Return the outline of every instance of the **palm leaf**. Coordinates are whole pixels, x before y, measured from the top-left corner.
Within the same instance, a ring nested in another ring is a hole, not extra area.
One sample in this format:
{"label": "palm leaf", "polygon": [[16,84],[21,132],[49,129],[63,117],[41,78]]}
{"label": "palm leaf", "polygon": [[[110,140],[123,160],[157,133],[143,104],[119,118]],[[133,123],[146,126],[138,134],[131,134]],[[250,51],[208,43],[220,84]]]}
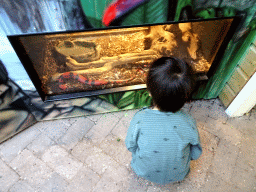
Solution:
{"label": "palm leaf", "polygon": [[134,100],[135,104],[135,108],[139,108],[147,106],[150,106],[152,103],[152,99],[149,95],[148,91],[146,90],[138,90],[140,91],[136,91]]}

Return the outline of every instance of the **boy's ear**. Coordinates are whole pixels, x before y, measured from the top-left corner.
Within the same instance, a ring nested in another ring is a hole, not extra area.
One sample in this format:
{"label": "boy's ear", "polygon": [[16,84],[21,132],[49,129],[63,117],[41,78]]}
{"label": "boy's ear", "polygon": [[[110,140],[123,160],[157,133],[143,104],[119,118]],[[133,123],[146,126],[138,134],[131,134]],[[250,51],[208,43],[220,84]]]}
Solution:
{"label": "boy's ear", "polygon": [[147,88],[146,90],[148,93],[150,97],[152,97],[150,92]]}

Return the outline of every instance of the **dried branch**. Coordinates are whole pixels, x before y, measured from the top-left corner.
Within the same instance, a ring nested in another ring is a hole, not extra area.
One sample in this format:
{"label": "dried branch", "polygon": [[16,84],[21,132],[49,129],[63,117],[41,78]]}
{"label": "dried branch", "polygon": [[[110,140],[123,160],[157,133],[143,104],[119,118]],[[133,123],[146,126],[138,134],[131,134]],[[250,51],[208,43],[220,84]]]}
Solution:
{"label": "dried branch", "polygon": [[67,60],[66,65],[72,70],[84,69],[88,69],[90,67],[103,67],[106,63],[111,62],[115,63],[119,63],[119,65],[126,63],[136,62],[137,61],[149,59],[153,59],[157,58],[157,53],[153,50],[145,50],[145,51],[138,53],[130,53],[122,54],[118,56],[108,57],[103,57],[99,60],[90,62],[83,63],[79,63],[75,60],[70,57],[67,57]]}
{"label": "dried branch", "polygon": [[[146,50],[140,53],[131,53],[123,54],[118,56],[110,57],[104,57],[97,61],[85,63],[78,63],[74,60],[70,58],[68,58],[69,62],[73,62],[72,63],[68,63],[72,66],[76,66],[77,69],[78,68],[84,66],[88,67],[87,68],[87,69],[69,71],[78,74],[92,74],[96,75],[110,70],[117,66],[130,63],[134,63],[145,60],[152,60],[152,61],[158,58],[159,54],[158,56],[155,51],[151,50]],[[56,73],[52,78],[53,81],[55,81],[64,73]],[[88,69],[89,66],[92,66],[97,68],[92,68]],[[101,67],[97,66],[101,65]],[[77,67],[78,64],[79,67]]]}

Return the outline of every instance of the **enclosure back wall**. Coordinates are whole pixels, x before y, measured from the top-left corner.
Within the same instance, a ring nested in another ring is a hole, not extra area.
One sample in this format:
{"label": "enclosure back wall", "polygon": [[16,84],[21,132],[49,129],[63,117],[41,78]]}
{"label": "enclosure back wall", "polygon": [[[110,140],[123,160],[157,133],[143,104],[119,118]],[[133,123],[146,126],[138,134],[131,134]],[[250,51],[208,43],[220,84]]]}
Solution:
{"label": "enclosure back wall", "polygon": [[[1,120],[0,141],[4,140],[29,126],[28,121],[36,122],[28,120],[28,114],[32,115],[38,120],[42,120],[77,116],[136,108],[147,106],[152,102],[150,98],[145,90],[130,91],[126,92],[76,99],[43,103],[38,94],[31,86],[27,86],[31,81],[21,64],[16,55],[12,49],[6,49],[11,46],[9,45],[5,35],[40,32],[48,32],[68,30],[78,30],[85,29],[89,27],[103,27],[101,20],[104,9],[113,1],[108,1],[96,0],[92,1],[76,0],[69,1],[55,0],[23,0],[19,1],[11,0],[4,0],[0,2],[1,30],[1,43],[6,41],[6,44],[1,44],[1,52],[0,56],[9,73],[11,79],[14,79],[22,89],[16,89],[19,93],[15,99],[9,100],[6,93],[13,93],[10,87],[16,86],[9,81],[1,93],[1,99],[6,102],[1,102],[0,114],[1,118],[4,114],[13,114],[13,110],[16,114],[5,119],[5,121]],[[212,98],[216,98],[235,67],[239,58],[243,55],[251,40],[255,35],[255,0],[247,1],[230,1],[226,0],[214,1],[175,1],[161,0],[155,1],[151,0],[146,4],[142,5],[129,14],[118,24],[123,25],[129,25],[151,23],[157,23],[169,21],[186,19],[203,18],[210,18],[245,14],[245,19],[241,27],[236,36],[229,44],[223,59],[214,75],[209,80],[206,86],[199,90],[197,97],[207,99]],[[22,112],[23,117],[18,125],[13,124],[13,117],[21,115]],[[19,73],[15,72],[18,68]],[[15,105],[11,104],[15,101]]]}

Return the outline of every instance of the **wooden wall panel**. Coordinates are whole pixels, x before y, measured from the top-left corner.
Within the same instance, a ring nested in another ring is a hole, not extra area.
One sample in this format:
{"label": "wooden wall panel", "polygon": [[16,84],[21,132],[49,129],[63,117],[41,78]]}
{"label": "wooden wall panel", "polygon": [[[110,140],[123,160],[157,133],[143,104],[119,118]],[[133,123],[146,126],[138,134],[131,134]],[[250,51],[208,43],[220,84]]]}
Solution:
{"label": "wooden wall panel", "polygon": [[240,67],[247,76],[250,77],[253,75],[256,69],[256,47],[254,45],[250,45],[252,46],[250,47],[248,53],[245,57],[243,61],[242,63],[241,61]]}
{"label": "wooden wall panel", "polygon": [[225,107],[228,107],[230,104],[242,89],[246,84],[253,74],[255,73],[256,69],[256,48],[254,44],[250,44],[252,45],[249,47],[247,52],[244,57],[238,65],[234,71],[231,77],[224,87],[219,96],[220,99],[223,103]]}
{"label": "wooden wall panel", "polygon": [[224,88],[221,93],[220,92],[219,98],[226,107],[232,102],[236,95],[233,90],[232,90],[228,84],[226,84]]}

